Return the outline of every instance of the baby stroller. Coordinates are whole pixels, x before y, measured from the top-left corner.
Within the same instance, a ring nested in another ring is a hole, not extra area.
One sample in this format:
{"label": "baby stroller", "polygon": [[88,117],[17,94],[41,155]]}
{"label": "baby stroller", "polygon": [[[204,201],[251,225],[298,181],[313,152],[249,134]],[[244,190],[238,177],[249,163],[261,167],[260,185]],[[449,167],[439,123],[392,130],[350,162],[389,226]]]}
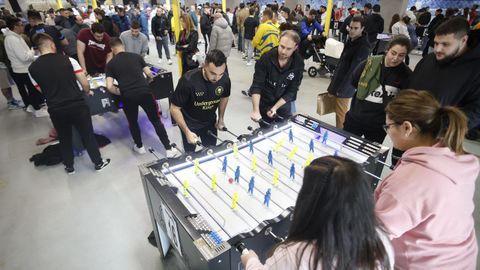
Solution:
{"label": "baby stroller", "polygon": [[324,48],[318,43],[312,43],[313,57],[314,62],[319,64],[318,68],[314,66],[310,67],[307,72],[310,77],[314,77],[318,74],[322,75],[329,74],[330,77],[332,77],[336,66],[337,65],[344,47],[343,43],[332,38],[328,38],[325,42]]}

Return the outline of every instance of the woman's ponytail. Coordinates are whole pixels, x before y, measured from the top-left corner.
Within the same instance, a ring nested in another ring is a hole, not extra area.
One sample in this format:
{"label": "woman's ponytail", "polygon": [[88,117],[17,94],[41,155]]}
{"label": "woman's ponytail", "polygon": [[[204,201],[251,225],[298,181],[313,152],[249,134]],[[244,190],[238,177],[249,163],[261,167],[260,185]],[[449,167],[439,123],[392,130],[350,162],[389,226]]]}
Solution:
{"label": "woman's ponytail", "polygon": [[463,154],[464,152],[463,144],[464,138],[468,129],[467,123],[467,119],[465,115],[462,111],[457,108],[450,106],[438,108],[437,116],[440,123],[440,128],[438,138],[442,144],[458,154]]}

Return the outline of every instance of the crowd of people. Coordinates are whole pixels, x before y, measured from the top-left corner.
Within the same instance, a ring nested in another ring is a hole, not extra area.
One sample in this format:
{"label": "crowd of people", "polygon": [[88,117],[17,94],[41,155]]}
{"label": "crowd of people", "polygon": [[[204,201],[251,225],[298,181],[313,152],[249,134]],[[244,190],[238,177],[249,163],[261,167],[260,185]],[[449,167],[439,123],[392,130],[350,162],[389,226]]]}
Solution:
{"label": "crowd of people", "polygon": [[[156,103],[149,91],[148,80],[154,78],[144,58],[149,52],[150,33],[154,39],[160,63],[164,54],[168,65],[172,64],[170,45],[174,47],[173,53],[181,53],[181,75],[171,100],[170,113],[180,129],[184,151],[194,152],[199,141],[205,146],[215,146],[217,130],[225,128],[224,120],[232,88],[227,64],[233,47],[241,52],[246,66],[255,65],[251,86],[244,94],[251,97],[252,106],[251,119],[265,126],[279,118],[287,118],[295,112],[295,103],[305,71],[305,60],[311,56],[311,46],[330,34],[344,42],[344,48],[327,91],[335,99],[336,127],[381,144],[387,135],[392,139],[395,168],[372,193],[361,167],[352,161],[339,157],[321,157],[306,167],[287,240],[272,248],[272,254],[263,264],[253,250],[241,257],[246,269],[453,269],[476,269],[477,248],[473,219],[475,182],[480,169],[477,158],[465,152],[463,145],[465,137],[476,138],[480,123],[480,70],[479,19],[476,5],[462,11],[453,9],[436,10],[432,19],[428,7],[418,10],[414,7],[393,17],[388,30],[393,36],[382,53],[378,54],[378,34],[385,32],[380,5],[366,4],[361,11],[354,4],[348,9],[334,7],[331,20],[339,26],[325,34],[327,7],[316,10],[298,5],[293,10],[278,4],[241,3],[238,7],[224,11],[219,4],[195,5],[181,9],[179,30],[172,22],[172,13],[162,5],[142,10],[138,7],[69,8],[42,12],[31,9],[24,16],[3,10],[0,22],[0,86],[10,109],[24,109],[37,117],[50,116],[59,140],[65,171],[70,174],[75,172],[72,148],[72,125],[78,130],[96,170],[102,170],[111,160],[102,158],[93,134],[92,121],[82,93],[92,95],[86,75],[105,73],[107,90],[120,97],[133,141],[133,151],[141,155],[146,152],[137,120],[139,107],[143,108],[170,158],[178,157],[181,153],[171,145],[165,128],[160,120]],[[409,54],[415,48],[423,50],[423,57],[412,71],[406,62]],[[15,99],[11,89],[10,76],[15,83],[22,100]]]}

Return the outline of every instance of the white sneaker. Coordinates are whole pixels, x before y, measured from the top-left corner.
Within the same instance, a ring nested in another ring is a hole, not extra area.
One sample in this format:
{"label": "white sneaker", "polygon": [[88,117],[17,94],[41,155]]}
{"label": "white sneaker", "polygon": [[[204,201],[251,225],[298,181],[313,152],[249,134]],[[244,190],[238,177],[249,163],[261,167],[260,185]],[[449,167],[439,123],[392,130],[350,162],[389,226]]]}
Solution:
{"label": "white sneaker", "polygon": [[158,63],[160,63],[161,64],[163,59],[161,57],[158,61]]}
{"label": "white sneaker", "polygon": [[172,65],[172,60],[170,59],[167,60],[168,65]]}
{"label": "white sneaker", "polygon": [[36,111],[35,110],[32,105],[28,105],[26,109],[26,112],[32,113]]}
{"label": "white sneaker", "polygon": [[182,154],[175,148],[171,148],[170,150],[166,150],[166,154],[167,158],[175,158],[180,156]]}
{"label": "white sneaker", "polygon": [[145,148],[144,146],[140,147],[139,147],[136,145],[134,145],[133,148],[134,152],[138,153],[139,154],[145,154],[146,152]]}
{"label": "white sneaker", "polygon": [[247,62],[246,65],[249,66],[253,65],[253,63],[251,62]]}
{"label": "white sneaker", "polygon": [[35,110],[34,115],[35,113],[35,117],[39,118],[40,117],[48,117],[49,115],[49,114],[46,107],[42,107],[41,109],[37,110]]}

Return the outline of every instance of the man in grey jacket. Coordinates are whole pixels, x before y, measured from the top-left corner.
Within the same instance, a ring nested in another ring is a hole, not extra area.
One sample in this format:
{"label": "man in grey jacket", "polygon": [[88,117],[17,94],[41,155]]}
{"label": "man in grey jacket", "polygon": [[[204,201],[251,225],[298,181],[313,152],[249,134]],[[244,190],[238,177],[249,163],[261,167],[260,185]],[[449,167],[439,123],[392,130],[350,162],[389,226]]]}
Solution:
{"label": "man in grey jacket", "polygon": [[148,40],[145,34],[140,32],[141,28],[138,21],[133,21],[131,25],[131,29],[121,33],[120,38],[122,42],[125,47],[125,51],[138,54],[143,57],[147,54],[148,50]]}
{"label": "man in grey jacket", "polygon": [[209,52],[215,49],[222,51],[228,59],[232,46],[233,38],[234,38],[232,30],[227,21],[223,17],[221,13],[216,13],[214,16],[214,21],[210,38]]}

